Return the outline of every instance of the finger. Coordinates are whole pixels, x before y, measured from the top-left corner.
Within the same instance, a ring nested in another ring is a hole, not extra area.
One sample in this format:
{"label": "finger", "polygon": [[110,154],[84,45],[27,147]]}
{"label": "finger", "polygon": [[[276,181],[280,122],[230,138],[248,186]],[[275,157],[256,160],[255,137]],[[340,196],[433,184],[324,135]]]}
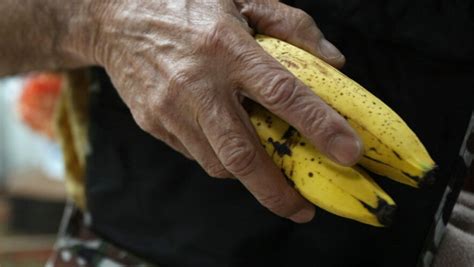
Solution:
{"label": "finger", "polygon": [[331,43],[326,39],[316,24],[312,17],[300,9],[297,9],[276,1],[270,0],[261,0],[259,1],[240,1],[241,12],[247,19],[250,26],[257,32],[275,37],[293,44],[317,56],[335,67],[340,68],[345,64],[345,56]]}
{"label": "finger", "polygon": [[[172,130],[175,136],[180,139],[184,146],[191,155],[207,173],[210,176],[216,178],[234,178],[234,176],[223,166],[210,145],[206,137],[196,121],[187,120],[189,121],[180,121],[179,125],[175,125]],[[182,120],[186,120],[186,118],[191,118],[191,116],[182,116]],[[179,127],[180,124],[184,127]]]}
{"label": "finger", "polygon": [[170,133],[169,133],[165,135],[162,135],[164,134],[158,135],[152,134],[154,137],[160,140],[169,146],[176,151],[180,153],[187,158],[191,160],[196,160],[194,156],[189,151],[178,138]]}
{"label": "finger", "polygon": [[215,105],[206,111],[206,115],[198,117],[199,123],[217,156],[225,168],[237,178],[254,196],[260,203],[271,211],[280,216],[288,218],[299,223],[306,222],[312,219],[314,215],[314,207],[304,199],[291,187],[287,183],[282,173],[271,160],[265,152],[253,134],[244,125],[243,120],[235,110],[234,104],[229,102],[221,101],[219,105]]}
{"label": "finger", "polygon": [[[173,143],[177,140],[180,146],[185,149],[194,160],[211,176],[217,178],[233,178],[233,175],[225,169],[217,158],[206,137],[200,128],[195,115],[200,111],[198,106],[192,103],[201,103],[201,106],[206,106],[214,101],[213,93],[207,90],[211,83],[199,78],[199,75],[191,72],[184,72],[172,77],[169,82],[167,92],[158,97],[149,97],[147,100],[151,108],[146,108],[141,121],[146,125],[151,123],[154,127],[154,131],[159,133],[158,136],[169,136]],[[181,88],[187,88],[186,97],[182,95],[184,90]],[[198,88],[206,88],[206,90],[202,90]],[[190,99],[195,101],[189,101]]]}
{"label": "finger", "polygon": [[[248,97],[261,104],[269,110],[295,127],[305,136],[323,153],[340,164],[349,166],[355,164],[361,156],[362,148],[362,142],[347,122],[336,112],[275,60],[256,45],[252,52],[247,52],[238,59],[236,70],[233,74],[236,80],[240,81],[239,85]],[[248,42],[254,42],[250,37]]]}
{"label": "finger", "polygon": [[145,120],[145,116],[143,114],[139,114],[132,112],[135,121],[141,129],[150,134],[157,139],[163,142],[169,146],[176,151],[180,153],[187,158],[191,160],[195,160],[191,154],[179,139],[173,134],[165,128],[162,124],[157,121]]}

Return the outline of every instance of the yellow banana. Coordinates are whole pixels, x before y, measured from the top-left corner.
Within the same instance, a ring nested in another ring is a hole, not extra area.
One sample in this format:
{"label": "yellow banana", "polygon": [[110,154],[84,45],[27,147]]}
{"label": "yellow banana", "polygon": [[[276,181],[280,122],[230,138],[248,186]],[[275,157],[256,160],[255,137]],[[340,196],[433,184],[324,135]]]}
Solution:
{"label": "yellow banana", "polygon": [[359,163],[365,168],[377,174],[388,177],[399,182],[415,187],[431,181],[431,171],[436,167],[434,162],[418,138],[399,116],[380,100],[364,88],[328,64],[307,52],[301,49],[275,38],[259,35],[255,39],[266,51],[309,87],[327,103],[345,117],[350,124],[357,132],[364,142],[364,154],[362,159]]}
{"label": "yellow banana", "polygon": [[345,167],[336,164],[321,154],[303,137],[289,125],[257,104],[253,104],[249,109],[250,119],[258,134],[261,142],[272,159],[293,182],[297,190],[307,199],[316,205],[334,214],[368,224],[376,226],[386,226],[390,224],[395,210],[395,203],[369,176],[353,168]]}

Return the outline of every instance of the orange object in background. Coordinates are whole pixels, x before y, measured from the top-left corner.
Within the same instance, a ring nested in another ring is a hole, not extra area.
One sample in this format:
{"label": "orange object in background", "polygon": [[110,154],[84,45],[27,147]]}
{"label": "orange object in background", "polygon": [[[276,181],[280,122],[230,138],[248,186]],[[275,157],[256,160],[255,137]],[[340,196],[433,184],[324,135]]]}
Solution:
{"label": "orange object in background", "polygon": [[28,76],[26,79],[23,91],[19,99],[19,111],[21,119],[32,129],[36,132],[51,139],[54,139],[54,112],[59,98],[62,79],[61,75],[53,73],[38,73]]}

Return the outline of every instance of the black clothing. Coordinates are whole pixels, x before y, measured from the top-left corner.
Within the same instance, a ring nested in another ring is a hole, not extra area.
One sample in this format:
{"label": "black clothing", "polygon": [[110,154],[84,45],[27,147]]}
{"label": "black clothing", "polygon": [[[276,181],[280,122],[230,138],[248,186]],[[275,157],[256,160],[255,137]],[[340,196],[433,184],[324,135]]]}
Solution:
{"label": "black clothing", "polygon": [[474,105],[474,5],[472,1],[420,1],[308,0],[292,2],[312,15],[327,38],[343,51],[348,61],[343,71],[379,97],[399,114],[418,135],[440,167],[435,185],[421,190],[413,189],[383,178],[377,178],[377,182],[394,198],[398,205],[398,214],[391,228],[380,229],[338,217],[318,209],[314,220],[308,224],[298,225],[274,215],[261,206],[238,181],[209,178],[197,164],[184,158],[140,129],[116,93],[103,70],[94,71],[102,89],[92,94],[90,139],[93,150],[88,159],[87,182],[87,197],[95,232],[125,248],[164,266],[411,266],[415,266],[450,174]]}

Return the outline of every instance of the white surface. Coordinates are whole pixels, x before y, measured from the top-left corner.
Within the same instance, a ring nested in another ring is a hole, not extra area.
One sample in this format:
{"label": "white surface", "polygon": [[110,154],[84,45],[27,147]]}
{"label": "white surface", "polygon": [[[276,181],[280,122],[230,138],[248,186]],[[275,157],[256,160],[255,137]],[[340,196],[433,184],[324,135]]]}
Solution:
{"label": "white surface", "polygon": [[9,172],[27,167],[40,167],[50,176],[60,179],[63,177],[64,169],[61,152],[58,145],[36,134],[21,122],[16,111],[16,104],[21,92],[22,86],[22,79],[17,77],[0,80],[0,163],[0,177],[5,177]]}

